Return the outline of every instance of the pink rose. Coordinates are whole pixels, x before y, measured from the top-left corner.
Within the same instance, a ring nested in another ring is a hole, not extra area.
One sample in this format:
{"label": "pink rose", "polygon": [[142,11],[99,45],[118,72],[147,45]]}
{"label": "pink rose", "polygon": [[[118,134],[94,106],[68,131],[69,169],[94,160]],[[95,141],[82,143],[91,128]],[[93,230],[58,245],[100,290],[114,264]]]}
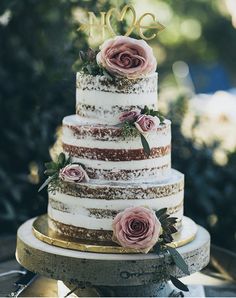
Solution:
{"label": "pink rose", "polygon": [[151,131],[155,131],[159,125],[160,123],[160,119],[158,117],[149,115],[140,115],[137,119],[135,123],[136,128],[142,133],[146,133]]}
{"label": "pink rose", "polygon": [[154,211],[150,209],[143,207],[133,207],[125,209],[124,211],[116,215],[112,225],[113,229],[113,241],[116,242],[122,246],[127,248],[142,249],[146,253],[157,243],[161,230],[161,224],[156,216]]}
{"label": "pink rose", "polygon": [[136,120],[140,114],[140,111],[138,110],[130,110],[132,111],[123,112],[119,117],[120,122],[124,122],[126,121],[131,122]]}
{"label": "pink rose", "polygon": [[110,73],[116,75],[133,79],[146,75],[154,73],[156,69],[157,64],[156,59],[154,56],[152,48],[143,40],[139,40],[125,36],[118,36],[114,38],[107,40],[100,46],[100,51],[96,57],[98,64],[102,66]]}
{"label": "pink rose", "polygon": [[67,182],[73,182],[77,183],[84,182],[88,182],[89,180],[89,178],[85,170],[78,164],[69,164],[60,170],[59,175],[60,179]]}

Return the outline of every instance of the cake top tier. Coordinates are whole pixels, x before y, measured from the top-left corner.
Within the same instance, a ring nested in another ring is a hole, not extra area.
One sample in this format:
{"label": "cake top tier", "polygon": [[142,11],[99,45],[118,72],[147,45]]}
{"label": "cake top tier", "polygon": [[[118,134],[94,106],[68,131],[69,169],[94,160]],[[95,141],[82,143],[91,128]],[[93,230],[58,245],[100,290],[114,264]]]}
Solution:
{"label": "cake top tier", "polygon": [[77,73],[76,90],[76,113],[83,117],[97,119],[98,124],[118,124],[119,114],[136,109],[143,109],[145,105],[152,109],[157,109],[157,73],[155,72],[157,63],[151,47],[143,40],[139,40],[124,36],[118,36],[104,42],[100,47],[100,51],[97,52],[92,50],[86,52],[81,52],[81,58],[83,63],[81,72]]}

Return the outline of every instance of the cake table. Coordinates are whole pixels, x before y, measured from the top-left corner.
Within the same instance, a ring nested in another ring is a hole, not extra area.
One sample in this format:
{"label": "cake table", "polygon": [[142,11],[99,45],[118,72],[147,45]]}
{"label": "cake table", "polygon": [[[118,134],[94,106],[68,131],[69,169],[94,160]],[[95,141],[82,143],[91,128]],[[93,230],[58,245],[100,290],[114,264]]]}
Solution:
{"label": "cake table", "polygon": [[[35,237],[32,230],[33,218],[24,223],[18,230],[16,256],[18,261],[21,265],[29,270],[41,275],[62,281],[69,289],[78,288],[75,292],[78,296],[127,296],[135,297],[140,296],[169,296],[172,290],[167,283],[162,282],[157,279],[157,274],[163,264],[163,257],[152,253],[146,254],[110,254],[83,252],[58,247],[50,245],[41,241]],[[191,274],[200,270],[208,264],[210,253],[210,235],[204,228],[199,227],[195,239],[191,242],[177,249],[180,254],[188,265]],[[176,277],[183,277],[184,275],[179,268],[170,262],[168,266],[172,275]]]}

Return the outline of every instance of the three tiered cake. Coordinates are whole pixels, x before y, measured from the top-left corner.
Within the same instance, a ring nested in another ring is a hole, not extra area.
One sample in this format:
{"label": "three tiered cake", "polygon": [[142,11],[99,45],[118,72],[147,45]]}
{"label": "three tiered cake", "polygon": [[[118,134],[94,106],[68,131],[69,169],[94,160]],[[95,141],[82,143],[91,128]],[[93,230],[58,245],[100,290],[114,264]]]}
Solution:
{"label": "three tiered cake", "polygon": [[[151,248],[157,241],[162,232],[158,218],[154,216],[158,210],[165,209],[170,216],[175,218],[171,233],[178,232],[181,228],[183,213],[184,185],[184,175],[171,168],[171,121],[166,119],[158,112],[157,101],[157,84],[156,61],[151,47],[144,41],[122,36],[118,36],[104,42],[97,54],[91,50],[81,54],[83,61],[83,68],[76,76],[76,115],[67,116],[63,120],[63,135],[62,139],[64,156],[58,169],[54,171],[49,182],[49,192],[48,215],[49,227],[54,231],[63,235],[96,243],[105,243],[113,241],[123,246],[138,248]],[[57,186],[50,188],[50,183]]]}

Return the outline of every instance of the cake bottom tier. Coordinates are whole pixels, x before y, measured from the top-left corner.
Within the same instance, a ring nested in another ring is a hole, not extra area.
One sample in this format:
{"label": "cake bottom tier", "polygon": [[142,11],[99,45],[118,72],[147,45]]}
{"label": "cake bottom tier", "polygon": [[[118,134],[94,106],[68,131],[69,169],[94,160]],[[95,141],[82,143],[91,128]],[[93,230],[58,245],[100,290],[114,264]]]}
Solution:
{"label": "cake bottom tier", "polygon": [[[112,236],[113,232],[110,230],[99,230],[89,229],[78,227],[71,225],[64,224],[60,222],[54,220],[48,216],[48,225],[51,230],[59,234],[72,238],[89,241],[94,242],[102,242],[111,243],[112,241]],[[177,220],[176,227],[178,231],[180,231],[182,226],[182,220]]]}
{"label": "cake bottom tier", "polygon": [[184,185],[184,175],[173,169],[170,178],[164,183],[153,183],[132,184],[118,183],[104,184],[91,181],[75,189],[75,185],[69,184],[63,187],[55,193],[49,193],[48,216],[50,229],[60,234],[74,238],[92,241],[111,241],[112,235],[112,223],[115,217],[118,213],[123,211],[127,208],[132,207],[144,206],[156,211],[167,207],[167,213],[172,217],[177,217],[176,229],[180,231],[183,215]]}

